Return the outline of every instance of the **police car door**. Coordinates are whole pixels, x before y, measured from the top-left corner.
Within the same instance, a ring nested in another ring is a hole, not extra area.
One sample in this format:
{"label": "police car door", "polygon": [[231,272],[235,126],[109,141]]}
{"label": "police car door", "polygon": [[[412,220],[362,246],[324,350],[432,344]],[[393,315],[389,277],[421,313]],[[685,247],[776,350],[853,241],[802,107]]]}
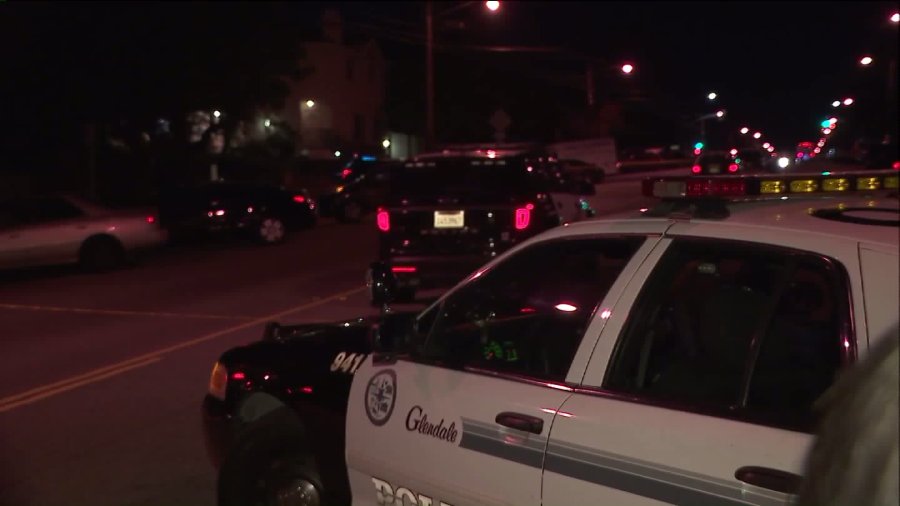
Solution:
{"label": "police car door", "polygon": [[476,274],[418,316],[415,333],[421,344],[413,354],[389,361],[370,359],[356,373],[350,394],[346,431],[347,461],[354,504],[455,505],[540,505],[542,468],[547,437],[558,409],[572,392],[571,380],[581,376],[594,341],[582,338],[599,302],[624,272],[637,262],[643,236],[551,240],[528,245]]}
{"label": "police car door", "polygon": [[[849,294],[858,292],[856,248],[851,241],[828,240],[832,258],[771,244],[777,241],[802,247],[798,236],[759,229],[756,239],[767,244],[700,238],[665,239],[640,270],[611,313],[587,369],[582,388],[560,408],[576,416],[557,419],[552,429],[545,462],[544,505],[597,504],[635,505],[678,504],[787,504],[796,490],[811,437],[812,404],[829,385],[841,364],[851,360],[855,347]],[[671,232],[688,229],[706,235],[693,224],[676,224]]]}

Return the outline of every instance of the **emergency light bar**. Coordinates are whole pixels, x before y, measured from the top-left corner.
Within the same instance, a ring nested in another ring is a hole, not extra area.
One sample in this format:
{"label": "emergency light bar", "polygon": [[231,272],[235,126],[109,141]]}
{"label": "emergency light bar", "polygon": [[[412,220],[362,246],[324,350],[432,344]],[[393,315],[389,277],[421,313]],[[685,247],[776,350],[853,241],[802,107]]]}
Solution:
{"label": "emergency light bar", "polygon": [[895,170],[851,173],[838,173],[824,172],[818,175],[810,174],[787,176],[772,176],[756,175],[699,177],[695,176],[648,178],[644,179],[642,189],[645,196],[666,199],[687,199],[757,197],[774,197],[788,195],[828,194],[857,192],[887,189],[898,190],[898,175]]}

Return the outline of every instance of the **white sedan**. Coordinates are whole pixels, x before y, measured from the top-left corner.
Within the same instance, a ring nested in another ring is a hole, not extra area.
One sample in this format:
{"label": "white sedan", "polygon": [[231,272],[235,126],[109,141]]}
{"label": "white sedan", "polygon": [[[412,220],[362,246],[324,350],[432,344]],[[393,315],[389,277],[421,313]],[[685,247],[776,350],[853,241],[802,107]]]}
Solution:
{"label": "white sedan", "polygon": [[90,270],[102,270],[112,268],[122,264],[129,254],[136,250],[161,245],[166,241],[166,232],[158,225],[155,213],[138,211],[120,212],[103,208],[71,196],[52,195],[0,201],[0,270],[32,266],[77,263]]}

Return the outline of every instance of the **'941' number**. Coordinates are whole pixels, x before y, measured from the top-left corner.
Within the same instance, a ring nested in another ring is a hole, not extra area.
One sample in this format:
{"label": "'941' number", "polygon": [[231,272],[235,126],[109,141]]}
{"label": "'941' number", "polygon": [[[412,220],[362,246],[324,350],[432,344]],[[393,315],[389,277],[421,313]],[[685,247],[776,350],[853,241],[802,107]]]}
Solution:
{"label": "'941' number", "polygon": [[338,371],[349,374],[354,374],[368,355],[360,353],[347,353],[342,351],[337,354],[330,366],[330,371],[333,372],[339,372]]}

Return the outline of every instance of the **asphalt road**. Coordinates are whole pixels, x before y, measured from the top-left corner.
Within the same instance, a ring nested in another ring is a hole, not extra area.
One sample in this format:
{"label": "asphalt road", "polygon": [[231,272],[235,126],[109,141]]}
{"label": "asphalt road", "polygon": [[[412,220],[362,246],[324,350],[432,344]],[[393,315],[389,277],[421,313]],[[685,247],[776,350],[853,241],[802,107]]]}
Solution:
{"label": "asphalt road", "polygon": [[[166,248],[146,256],[137,265],[111,273],[87,274],[68,267],[0,274],[0,505],[78,506],[209,505],[215,504],[215,477],[205,455],[200,424],[200,404],[213,363],[224,349],[258,339],[266,321],[298,322],[338,320],[373,313],[363,289],[364,272],[376,249],[377,232],[373,222],[342,226],[325,220],[315,229],[295,234],[284,245],[265,247],[239,243],[222,243]],[[641,176],[611,176],[589,200],[601,215],[636,209],[649,203],[640,193]]]}

